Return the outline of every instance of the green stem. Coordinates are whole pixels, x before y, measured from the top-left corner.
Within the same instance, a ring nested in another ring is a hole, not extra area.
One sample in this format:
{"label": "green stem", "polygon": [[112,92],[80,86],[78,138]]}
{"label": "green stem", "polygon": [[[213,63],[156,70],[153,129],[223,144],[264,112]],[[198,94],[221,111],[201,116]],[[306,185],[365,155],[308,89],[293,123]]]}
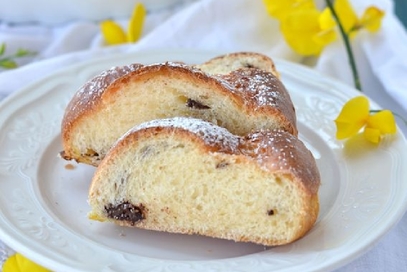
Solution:
{"label": "green stem", "polygon": [[349,60],[349,63],[351,67],[354,81],[355,88],[360,91],[362,91],[362,88],[354,57],[352,49],[350,43],[349,37],[345,31],[340,20],[338,15],[335,10],[331,1],[332,0],[326,0],[327,5],[331,12],[334,18],[337,23],[347,51]]}

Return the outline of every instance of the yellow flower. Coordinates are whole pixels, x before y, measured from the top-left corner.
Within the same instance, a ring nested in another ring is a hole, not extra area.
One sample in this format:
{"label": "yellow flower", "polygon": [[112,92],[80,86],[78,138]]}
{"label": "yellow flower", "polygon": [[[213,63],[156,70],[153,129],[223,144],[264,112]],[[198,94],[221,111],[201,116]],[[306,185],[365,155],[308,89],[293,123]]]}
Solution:
{"label": "yellow flower", "polygon": [[[351,34],[355,34],[351,32],[364,28],[369,31],[374,32],[378,30],[381,25],[381,21],[384,16],[384,12],[376,7],[372,6],[368,7],[364,12],[361,18],[359,19],[353,8],[351,4],[348,0],[336,0],[334,4],[334,8],[336,13],[337,14],[346,33]],[[332,16],[331,12],[329,8],[325,8],[324,13],[327,13],[326,16]]]}
{"label": "yellow flower", "polygon": [[123,30],[118,24],[113,21],[109,20],[107,20],[102,22],[100,26],[101,28],[102,34],[106,43],[109,45],[112,45],[119,44],[127,42],[126,34],[125,34]]}
{"label": "yellow flower", "polygon": [[343,107],[339,115],[335,121],[337,127],[337,131],[336,138],[340,140],[348,138],[353,136],[357,134],[360,130],[366,123],[369,115],[369,102],[366,97],[358,96],[348,101]]}
{"label": "yellow flower", "polygon": [[278,20],[282,20],[290,13],[296,10],[312,9],[316,9],[316,6],[313,0],[286,0],[282,1],[270,0],[263,0],[263,1],[270,16],[277,18]]}
{"label": "yellow flower", "polygon": [[385,13],[381,10],[373,6],[371,6],[366,9],[360,21],[359,20],[359,25],[364,28],[371,32],[377,32],[379,29],[381,25],[382,18],[384,17]]}
{"label": "yellow flower", "polygon": [[122,43],[133,42],[137,41],[141,36],[145,17],[146,13],[145,7],[141,3],[137,3],[135,7],[132,14],[131,18],[128,24],[127,33],[116,23],[114,21],[110,20],[103,21],[100,25],[102,34],[107,45],[111,45],[122,44]]}
{"label": "yellow flower", "polygon": [[333,21],[324,20],[325,17],[321,17],[321,12],[316,9],[300,9],[290,13],[282,20],[280,25],[282,33],[286,41],[294,51],[302,55],[318,55],[326,45],[335,40],[337,36],[332,24]]}
{"label": "yellow flower", "polygon": [[364,133],[365,138],[370,141],[374,143],[379,143],[382,135],[388,134],[392,134],[396,133],[396,124],[395,119],[393,113],[389,110],[382,110],[369,117],[367,121],[366,126]]}
{"label": "yellow flower", "polygon": [[374,111],[374,115],[370,113],[372,112],[369,108],[369,102],[367,98],[363,96],[359,96],[349,100],[343,107],[335,121],[337,129],[336,138],[340,140],[352,137],[359,133],[362,128],[364,128],[363,133],[365,139],[373,143],[379,143],[383,136],[387,134],[392,134],[396,133],[396,124],[394,116],[392,112],[388,110]]}
{"label": "yellow flower", "polygon": [[[269,14],[279,20],[281,31],[288,45],[297,53],[304,56],[319,55],[325,46],[337,39],[336,22],[329,7],[325,8],[322,12],[318,10],[314,0],[286,0],[282,1],[270,0],[262,0]],[[334,7],[335,12],[338,16],[342,26],[348,35],[354,35],[355,31],[365,27],[370,31],[376,31],[380,28],[381,20],[385,13],[376,7],[370,7],[366,9],[360,20],[348,0],[335,0]]]}
{"label": "yellow flower", "polygon": [[350,33],[348,32],[357,24],[358,20],[358,18],[356,14],[348,0],[336,0],[334,4],[334,8],[337,14],[346,33]]}
{"label": "yellow flower", "polygon": [[40,266],[26,258],[20,254],[16,253],[8,258],[5,262],[2,268],[2,272],[48,272],[51,271],[47,269]]}
{"label": "yellow flower", "polygon": [[335,22],[331,17],[324,16],[321,21],[321,14],[313,0],[286,0],[282,1],[270,0],[263,0],[264,3],[269,14],[273,17],[277,18],[280,22],[280,27],[283,35],[286,41],[294,51],[302,55],[318,55],[326,45],[336,39],[336,34],[334,30]]}

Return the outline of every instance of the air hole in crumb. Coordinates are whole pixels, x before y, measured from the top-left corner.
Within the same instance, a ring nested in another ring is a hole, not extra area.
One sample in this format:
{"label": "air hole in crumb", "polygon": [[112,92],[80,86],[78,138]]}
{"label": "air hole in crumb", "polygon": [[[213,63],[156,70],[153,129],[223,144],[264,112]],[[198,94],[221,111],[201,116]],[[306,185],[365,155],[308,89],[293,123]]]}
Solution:
{"label": "air hole in crumb", "polygon": [[90,149],[88,148],[85,153],[86,154],[82,154],[82,156],[93,157],[97,157],[99,156],[98,152],[97,152],[92,149]]}
{"label": "air hole in crumb", "polygon": [[230,164],[226,162],[221,162],[216,165],[216,169],[221,169],[225,168]]}
{"label": "air hole in crumb", "polygon": [[189,98],[188,99],[186,103],[186,106],[190,108],[197,109],[210,109],[210,107],[199,102]]}
{"label": "air hole in crumb", "polygon": [[247,68],[255,68],[255,66],[249,63],[244,63],[243,66]]}

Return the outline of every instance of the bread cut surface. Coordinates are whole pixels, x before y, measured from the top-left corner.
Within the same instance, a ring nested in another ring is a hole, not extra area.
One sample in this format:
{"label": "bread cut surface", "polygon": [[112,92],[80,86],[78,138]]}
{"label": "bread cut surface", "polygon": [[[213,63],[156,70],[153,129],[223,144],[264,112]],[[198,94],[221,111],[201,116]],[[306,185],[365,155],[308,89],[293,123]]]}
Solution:
{"label": "bread cut surface", "polygon": [[315,160],[310,152],[298,138],[282,130],[262,131],[243,136],[236,136],[225,129],[200,119],[179,117],[151,121],[135,127],[121,137],[107,154],[95,172],[89,192],[90,218],[102,221],[113,222],[120,225],[175,233],[196,234],[245,242],[251,242],[269,246],[286,244],[299,239],[311,228],[317,219],[319,207],[318,194],[320,179]]}
{"label": "bread cut surface", "polygon": [[263,55],[254,53],[235,53],[216,58],[200,65],[192,66],[170,62],[148,65],[135,64],[127,66],[113,68],[92,79],[79,90],[68,105],[62,123],[63,157],[97,166],[115,140],[133,126],[150,120],[180,116],[200,118],[226,128],[235,134],[244,135],[254,130],[279,128],[297,135],[295,110],[288,92],[279,79],[272,60]]}

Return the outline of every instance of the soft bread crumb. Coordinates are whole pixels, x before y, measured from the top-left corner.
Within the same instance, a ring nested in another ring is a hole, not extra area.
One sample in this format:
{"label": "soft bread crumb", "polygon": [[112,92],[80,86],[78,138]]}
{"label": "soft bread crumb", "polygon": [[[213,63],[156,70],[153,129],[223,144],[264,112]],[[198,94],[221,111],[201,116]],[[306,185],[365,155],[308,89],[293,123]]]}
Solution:
{"label": "soft bread crumb", "polygon": [[[318,197],[319,175],[313,156],[297,138],[284,131],[273,131],[261,132],[244,137],[234,135],[224,129],[199,119],[183,118],[173,118],[152,121],[134,128],[122,137],[109,152],[98,168],[92,181],[89,197],[89,202],[92,208],[91,217],[114,222],[121,225],[178,233],[197,234],[226,239],[263,244],[268,246],[286,244],[303,236],[314,225],[318,212]],[[291,154],[295,158],[280,164],[278,156],[284,153]],[[285,152],[274,153],[273,149],[280,149],[285,146]]]}

